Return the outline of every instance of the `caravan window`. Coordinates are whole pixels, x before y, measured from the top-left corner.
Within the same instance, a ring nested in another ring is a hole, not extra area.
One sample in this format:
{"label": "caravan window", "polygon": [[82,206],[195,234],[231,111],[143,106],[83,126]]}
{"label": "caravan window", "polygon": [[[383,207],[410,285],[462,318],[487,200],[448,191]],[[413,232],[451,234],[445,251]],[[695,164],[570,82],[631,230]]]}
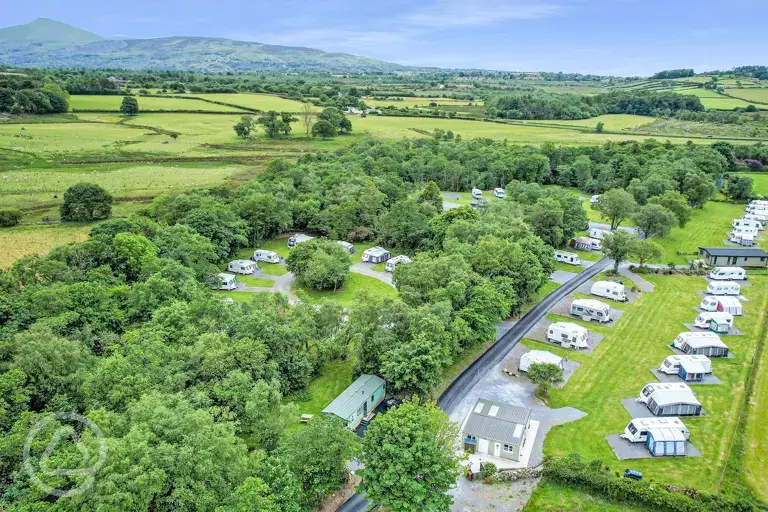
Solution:
{"label": "caravan window", "polygon": [[630,422],[630,423],[627,428],[633,436],[637,431],[637,429],[635,426],[633,422]]}
{"label": "caravan window", "polygon": [[582,307],[578,307],[578,306],[574,309],[578,312],[582,312],[583,310],[583,308]]}

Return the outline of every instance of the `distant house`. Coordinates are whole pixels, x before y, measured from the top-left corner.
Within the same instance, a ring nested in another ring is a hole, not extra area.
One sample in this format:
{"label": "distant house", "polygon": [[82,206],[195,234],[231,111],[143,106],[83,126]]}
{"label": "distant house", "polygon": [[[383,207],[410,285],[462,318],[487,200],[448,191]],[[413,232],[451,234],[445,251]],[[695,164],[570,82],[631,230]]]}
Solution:
{"label": "distant house", "polygon": [[520,452],[526,441],[526,432],[530,427],[530,421],[531,409],[480,398],[476,403],[466,420],[462,429],[465,450],[474,453],[482,453],[497,457],[518,461],[520,460]]}
{"label": "distant house", "polygon": [[703,260],[708,266],[735,266],[755,268],[765,268],[768,264],[768,254],[763,249],[754,247],[728,248],[699,247],[699,258]]}
{"label": "distant house", "polygon": [[385,397],[386,392],[384,380],[378,376],[363,374],[323,410],[324,414],[335,416],[346,422],[348,427],[353,430],[358,426],[363,418],[377,407]]}

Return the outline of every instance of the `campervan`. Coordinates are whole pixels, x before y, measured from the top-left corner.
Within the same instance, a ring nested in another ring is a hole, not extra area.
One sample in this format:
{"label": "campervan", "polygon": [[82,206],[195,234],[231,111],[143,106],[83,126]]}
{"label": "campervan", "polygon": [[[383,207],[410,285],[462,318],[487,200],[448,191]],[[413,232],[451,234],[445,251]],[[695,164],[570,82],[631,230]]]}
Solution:
{"label": "campervan", "polygon": [[591,286],[590,293],[593,295],[605,298],[608,298],[615,301],[626,301],[627,299],[624,284],[612,281],[597,281]]}
{"label": "campervan", "polygon": [[740,280],[746,280],[747,276],[746,271],[740,267],[715,267],[710,271],[709,276],[712,279],[717,281]]}
{"label": "campervan", "polygon": [[756,230],[765,229],[762,223],[758,220],[754,219],[741,218],[739,219],[734,219],[732,222],[732,228],[752,228]]}
{"label": "campervan", "polygon": [[590,202],[590,205],[594,205],[598,203],[599,203],[599,201],[600,195],[592,195],[589,202]]}
{"label": "campervan", "polygon": [[269,263],[276,264],[280,262],[280,258],[277,252],[262,249],[254,250],[253,256],[253,260],[258,261]]}
{"label": "campervan", "polygon": [[249,260],[235,260],[228,263],[227,270],[234,273],[248,275],[253,274],[258,268],[257,264],[253,261]]}
{"label": "campervan", "polygon": [[385,266],[385,270],[388,272],[393,272],[398,264],[405,263],[411,263],[411,259],[407,256],[403,255],[399,255],[388,260]]}
{"label": "campervan", "polygon": [[218,289],[223,290],[232,290],[237,289],[237,283],[236,276],[232,274],[223,273],[219,273],[219,277],[220,283]]}
{"label": "campervan", "polygon": [[609,322],[612,320],[611,313],[611,308],[606,304],[596,300],[590,299],[577,299],[572,302],[570,309],[570,314],[580,318],[584,321],[588,322],[594,319],[601,323]]}
{"label": "campervan", "polygon": [[680,332],[672,342],[672,346],[680,351],[686,342],[690,342],[696,340],[717,341],[721,341],[719,336],[717,334],[710,332]]}
{"label": "campervan", "polygon": [[726,281],[710,281],[707,287],[706,292],[707,294],[716,295],[740,295],[740,286],[738,283]]}
{"label": "campervan", "polygon": [[714,320],[727,323],[729,327],[733,327],[733,315],[725,312],[716,312],[706,311],[699,314],[694,321],[694,325],[699,328],[703,328],[708,329],[712,321]]}
{"label": "campervan", "polygon": [[337,244],[344,248],[349,254],[355,254],[356,250],[353,244],[349,242],[339,240],[341,241],[337,241]]}
{"label": "campervan", "polygon": [[689,386],[685,383],[665,383],[655,382],[647,384],[642,388],[639,396],[636,401],[647,404],[650,397],[657,392],[692,392]]}
{"label": "campervan", "polygon": [[555,322],[550,325],[547,332],[547,340],[554,343],[558,343],[565,348],[587,348],[588,329],[570,322]]}
{"label": "campervan", "polygon": [[565,251],[555,250],[554,254],[556,261],[568,264],[575,265],[581,265],[580,258],[577,254]]}
{"label": "campervan", "polygon": [[493,195],[499,199],[504,199],[506,196],[505,192],[503,188],[495,188],[493,192]]}
{"label": "campervan", "polygon": [[694,362],[701,365],[703,369],[703,373],[712,373],[711,361],[707,356],[701,355],[672,355],[665,358],[658,369],[661,372],[670,375],[677,375],[680,371],[681,364],[685,362]]}
{"label": "campervan", "polygon": [[483,191],[477,188],[473,188],[471,194],[474,199],[479,199],[482,197],[483,193]]}
{"label": "campervan", "polygon": [[597,228],[591,228],[589,231],[589,237],[592,238],[600,240],[604,239],[605,236],[612,233],[610,231]]}
{"label": "campervan", "polygon": [[673,428],[680,431],[687,441],[690,437],[690,431],[678,417],[649,417],[647,418],[635,418],[630,421],[621,437],[631,442],[646,442],[648,431],[652,429],[669,428]]}

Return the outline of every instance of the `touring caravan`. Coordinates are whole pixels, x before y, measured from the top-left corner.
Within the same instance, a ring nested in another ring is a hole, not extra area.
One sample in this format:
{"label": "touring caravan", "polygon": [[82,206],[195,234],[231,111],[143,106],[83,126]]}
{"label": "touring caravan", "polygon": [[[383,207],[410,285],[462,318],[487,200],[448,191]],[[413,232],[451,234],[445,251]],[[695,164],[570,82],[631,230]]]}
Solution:
{"label": "touring caravan", "polygon": [[547,340],[551,342],[560,344],[564,348],[587,348],[588,329],[571,322],[555,322],[550,325],[547,332]]}
{"label": "touring caravan", "polygon": [[483,193],[483,191],[477,188],[473,188],[471,194],[474,199],[479,199],[482,197]]}
{"label": "touring caravan", "polygon": [[643,403],[647,403],[649,399],[654,393],[662,391],[668,391],[691,392],[690,387],[684,383],[666,383],[654,382],[646,385],[642,388],[639,397],[635,400]]}
{"label": "touring caravan", "polygon": [[573,240],[570,245],[575,249],[579,250],[590,251],[599,251],[602,249],[602,245],[600,241],[596,239],[587,237],[578,237]]}
{"label": "touring caravan", "polygon": [[757,236],[758,232],[758,228],[746,227],[735,227],[728,233],[729,241],[740,244],[744,237],[752,237],[752,241]]}
{"label": "touring caravan", "polygon": [[732,222],[732,228],[751,228],[756,230],[765,229],[762,223],[758,220],[754,219],[741,218],[739,219],[734,219]]}
{"label": "touring caravan", "polygon": [[564,368],[563,359],[559,356],[550,352],[539,350],[532,350],[522,355],[518,368],[522,372],[527,372],[532,364],[544,364],[546,363],[555,365],[561,368]]}
{"label": "touring caravan", "polygon": [[680,347],[681,352],[688,355],[701,355],[709,357],[727,357],[729,353],[729,349],[715,333],[700,333],[703,334],[714,334],[716,337],[699,337],[684,340]]}
{"label": "touring caravan", "polygon": [[648,417],[646,418],[635,418],[630,421],[621,437],[631,442],[645,442],[649,429],[666,428],[673,428],[679,430],[683,435],[686,440],[690,438],[690,431],[678,417]]}
{"label": "touring caravan", "polygon": [[385,249],[379,246],[375,246],[368,249],[364,250],[361,258],[363,262],[376,264],[381,263],[390,259],[390,253]]}
{"label": "touring caravan", "polygon": [[745,208],[745,213],[756,214],[765,214],[768,210],[768,205],[762,204],[750,204]]}
{"label": "touring caravan", "polygon": [[257,264],[254,261],[241,259],[242,260],[236,260],[229,262],[227,266],[227,270],[234,273],[248,275],[253,274],[258,268]]}
{"label": "touring caravan", "polygon": [[701,328],[709,328],[712,321],[715,320],[719,322],[727,323],[729,327],[733,327],[733,315],[725,312],[714,312],[706,311],[699,314],[694,321],[694,326]]}
{"label": "touring caravan", "polygon": [[702,406],[691,389],[689,387],[685,389],[657,390],[648,397],[646,404],[647,409],[655,416],[666,417],[691,416],[697,416],[701,414],[702,410]]}
{"label": "touring caravan", "polygon": [[736,244],[746,247],[750,247],[754,246],[756,234],[731,234],[729,237],[729,241]]}
{"label": "touring caravan", "polygon": [[565,251],[555,250],[554,254],[556,261],[568,264],[575,265],[581,265],[580,258],[577,254]]}
{"label": "touring caravan", "polygon": [[593,295],[605,298],[608,298],[615,301],[626,301],[627,299],[624,285],[613,281],[597,281],[591,286],[590,293]]}
{"label": "touring caravan", "polygon": [[589,230],[589,237],[596,239],[601,240],[607,235],[612,233],[610,231],[597,228],[593,228]]}
{"label": "touring caravan", "polygon": [[712,280],[718,281],[739,280],[746,280],[747,276],[746,271],[740,267],[715,267],[710,271],[709,276]]}
{"label": "touring caravan", "polygon": [[715,312],[728,313],[735,316],[739,316],[743,315],[743,307],[740,301],[734,297],[722,296],[721,297],[707,296],[700,303],[700,308],[707,312]]}
{"label": "touring caravan", "polygon": [[349,242],[340,240],[336,242],[338,243],[337,244],[344,248],[349,254],[355,254],[356,250],[353,244]]}
{"label": "touring caravan", "polygon": [[223,273],[219,273],[220,284],[218,290],[233,290],[237,289],[237,283],[236,276],[232,274]]}
{"label": "touring caravan", "polygon": [[388,260],[385,266],[385,270],[388,272],[393,272],[398,264],[405,263],[411,263],[411,259],[407,256],[403,255],[399,255]]}
{"label": "touring caravan", "polygon": [[753,200],[751,201],[750,201],[749,205],[762,206],[767,206],[768,208],[768,200]]}
{"label": "touring caravan", "polygon": [[667,356],[658,369],[661,372],[670,375],[677,375],[686,382],[698,382],[703,381],[705,375],[713,373],[710,359],[704,355],[687,355],[677,355]]}
{"label": "touring caravan", "polygon": [[493,194],[496,198],[500,199],[504,199],[506,196],[505,192],[503,188],[495,188],[493,192]]}
{"label": "touring caravan", "polygon": [[288,239],[288,248],[292,248],[298,244],[304,242],[314,239],[314,237],[304,234],[298,233]]}
{"label": "touring caravan", "polygon": [[590,202],[590,205],[594,205],[599,203],[600,194],[597,195],[592,195],[589,202]]}
{"label": "touring caravan", "polygon": [[577,316],[583,320],[588,322],[594,319],[601,323],[609,322],[612,320],[611,313],[611,308],[606,304],[596,300],[590,299],[577,299],[572,302],[570,310],[571,315]]}
{"label": "touring caravan", "polygon": [[269,263],[276,264],[280,262],[280,258],[277,252],[261,249],[256,249],[253,254],[253,260]]}
{"label": "touring caravan", "polygon": [[765,224],[768,220],[768,213],[764,214],[755,214],[745,213],[742,218],[746,220],[755,220],[761,224],[758,227],[759,230],[765,230]]}
{"label": "touring caravan", "polygon": [[726,281],[709,281],[706,291],[707,294],[716,295],[740,295],[740,286],[738,283]]}

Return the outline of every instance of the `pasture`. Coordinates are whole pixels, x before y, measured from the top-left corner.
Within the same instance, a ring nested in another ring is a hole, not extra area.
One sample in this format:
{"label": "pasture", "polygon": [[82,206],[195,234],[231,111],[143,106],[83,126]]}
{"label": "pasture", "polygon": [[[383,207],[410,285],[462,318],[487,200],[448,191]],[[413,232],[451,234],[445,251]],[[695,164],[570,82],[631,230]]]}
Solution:
{"label": "pasture", "polygon": [[731,110],[735,108],[745,108],[750,104],[745,101],[722,95],[711,89],[696,88],[694,89],[675,89],[674,92],[687,95],[694,95],[700,98],[701,102],[706,109],[717,110]]}
{"label": "pasture", "polygon": [[[181,110],[196,110],[230,112],[237,112],[241,109],[234,107],[216,104],[198,100],[181,98],[151,97],[140,96],[136,98],[139,105],[139,110],[164,110],[168,111]],[[119,95],[71,95],[69,101],[71,110],[110,110],[119,111],[122,102],[123,96]]]}
{"label": "pasture", "polygon": [[737,97],[749,102],[762,103],[768,104],[768,88],[746,88],[742,89],[736,88],[730,88],[725,91],[730,96]]}
{"label": "pasture", "polygon": [[10,228],[0,228],[0,268],[6,268],[19,258],[26,255],[36,253],[45,253],[53,248],[73,242],[85,240],[93,224],[69,223],[65,224],[33,225],[23,225]]}
{"label": "pasture", "polygon": [[402,99],[396,100],[392,98],[383,99],[377,99],[370,97],[364,97],[363,100],[370,106],[374,108],[379,108],[391,106],[402,108],[413,108],[417,107],[422,108],[436,108],[429,103],[435,103],[439,106],[457,107],[458,106],[469,106],[470,102],[474,106],[483,106],[483,100],[470,100],[446,98],[434,97],[402,97]]}
{"label": "pasture", "polygon": [[[300,112],[304,103],[298,101],[286,99],[274,95],[251,93],[204,93],[200,94],[190,93],[179,96],[201,98],[207,100],[228,103],[265,111],[271,110],[293,112]],[[312,111],[319,111],[323,108],[312,105]],[[215,104],[204,102],[198,102],[211,106],[216,106]]]}
{"label": "pasture", "polygon": [[595,128],[598,122],[604,122],[604,130],[611,131],[629,130],[648,123],[654,120],[654,118],[647,116],[624,114],[607,114],[592,118],[579,120],[550,120],[534,121],[534,123],[590,128]]}

